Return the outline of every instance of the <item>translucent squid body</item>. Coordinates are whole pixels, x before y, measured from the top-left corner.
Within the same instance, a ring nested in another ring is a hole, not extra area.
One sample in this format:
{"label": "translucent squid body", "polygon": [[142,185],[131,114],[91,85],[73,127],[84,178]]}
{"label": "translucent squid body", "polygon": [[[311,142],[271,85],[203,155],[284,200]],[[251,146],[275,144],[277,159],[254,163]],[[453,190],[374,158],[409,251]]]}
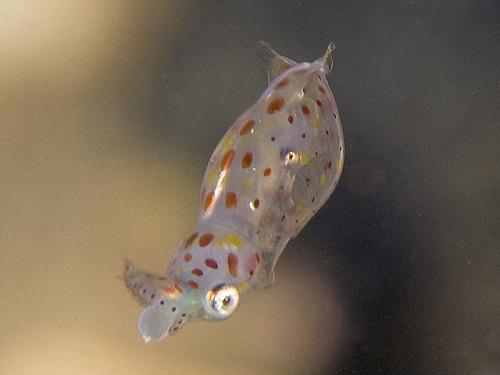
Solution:
{"label": "translucent squid body", "polygon": [[268,63],[267,70],[269,85],[255,104],[242,114],[225,134],[210,158],[201,187],[198,216],[196,224],[176,249],[166,274],[154,274],[137,269],[127,260],[124,278],[127,288],[145,308],[138,321],[138,327],[144,341],[158,341],[170,334],[174,334],[188,321],[198,319],[217,321],[227,318],[237,309],[241,295],[250,289],[270,286],[274,280],[274,267],[287,242],[297,235],[333,192],[342,171],[344,155],[342,128],[335,100],[325,75],[331,71],[333,44],[329,45],[324,56],[312,63],[299,63],[278,54],[262,41],[260,50]]}

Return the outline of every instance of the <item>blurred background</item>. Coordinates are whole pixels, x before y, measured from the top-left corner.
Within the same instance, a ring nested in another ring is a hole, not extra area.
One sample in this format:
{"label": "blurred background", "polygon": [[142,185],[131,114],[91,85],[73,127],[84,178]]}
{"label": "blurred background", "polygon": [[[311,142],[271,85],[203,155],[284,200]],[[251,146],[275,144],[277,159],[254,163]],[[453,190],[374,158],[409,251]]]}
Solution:
{"label": "blurred background", "polygon": [[[0,5],[0,365],[1,375],[160,374],[447,374],[500,375],[500,29],[500,5],[497,0],[263,1],[33,1],[1,0]],[[322,56],[330,40],[336,43],[334,72],[328,77],[339,106],[346,142],[345,170],[331,199],[296,239],[290,242],[277,267],[277,281],[271,289],[247,293],[237,313],[224,323],[195,322],[158,344],[144,345],[135,326],[141,310],[120,281],[124,258],[131,258],[139,267],[164,272],[174,248],[195,221],[199,185],[210,154],[230,124],[257,99],[266,86],[257,51],[258,40],[268,41],[279,53],[298,61],[311,61]]]}

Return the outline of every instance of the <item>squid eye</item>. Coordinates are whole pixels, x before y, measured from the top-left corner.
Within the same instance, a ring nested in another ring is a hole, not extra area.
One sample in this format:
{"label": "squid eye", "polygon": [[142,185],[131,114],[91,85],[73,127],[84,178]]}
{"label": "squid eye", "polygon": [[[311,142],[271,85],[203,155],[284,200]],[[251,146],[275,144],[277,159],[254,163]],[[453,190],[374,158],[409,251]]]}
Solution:
{"label": "squid eye", "polygon": [[203,303],[205,312],[210,318],[217,319],[224,319],[233,313],[237,308],[239,301],[239,292],[235,287],[225,284],[220,284],[207,292]]}

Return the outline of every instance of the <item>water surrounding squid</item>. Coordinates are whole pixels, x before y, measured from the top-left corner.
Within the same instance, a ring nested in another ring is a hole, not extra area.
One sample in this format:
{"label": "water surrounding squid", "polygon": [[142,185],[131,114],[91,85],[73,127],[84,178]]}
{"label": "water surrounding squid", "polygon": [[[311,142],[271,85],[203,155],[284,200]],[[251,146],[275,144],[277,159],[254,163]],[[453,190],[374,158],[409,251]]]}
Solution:
{"label": "water surrounding squid", "polygon": [[170,334],[176,333],[182,325],[191,320],[200,319],[219,321],[233,314],[239,304],[240,296],[248,290],[270,286],[274,280],[274,267],[288,241],[297,235],[333,192],[341,174],[344,157],[343,135],[337,106],[326,77],[333,67],[331,54],[335,45],[329,45],[324,56],[311,63],[299,63],[278,54],[262,41],[259,48],[267,62],[268,87],[254,104],[241,115],[229,129],[217,146],[210,159],[201,186],[198,217],[195,225],[176,249],[166,273],[156,274],[136,269],[130,261],[126,261],[124,280],[128,289],[145,309],[139,318],[138,327],[144,341],[158,341]]}

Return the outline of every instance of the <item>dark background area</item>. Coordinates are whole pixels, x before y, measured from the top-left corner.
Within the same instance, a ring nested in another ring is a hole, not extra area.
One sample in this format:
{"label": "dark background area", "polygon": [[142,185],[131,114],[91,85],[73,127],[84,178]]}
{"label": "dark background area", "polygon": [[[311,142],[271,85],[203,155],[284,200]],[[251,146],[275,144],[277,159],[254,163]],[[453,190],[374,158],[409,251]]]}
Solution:
{"label": "dark background area", "polygon": [[[16,1],[0,4],[0,86],[0,282],[6,287],[0,297],[0,374],[76,373],[164,373],[165,368],[181,373],[300,374],[500,374],[500,29],[500,2],[492,0],[423,1],[328,1],[213,1],[92,3],[47,1],[21,7]],[[230,124],[257,99],[266,86],[256,49],[259,39],[269,42],[278,52],[297,61],[311,61],[322,56],[329,42],[335,42],[334,69],[329,78],[343,124],[346,150],[344,171],[335,193],[295,240],[290,242],[277,267],[277,282],[271,289],[253,293],[230,322],[218,324],[198,323],[157,345],[142,345],[134,324],[140,312],[117,279],[124,256],[156,271],[164,270],[176,243],[195,221],[197,193],[209,155]]]}

